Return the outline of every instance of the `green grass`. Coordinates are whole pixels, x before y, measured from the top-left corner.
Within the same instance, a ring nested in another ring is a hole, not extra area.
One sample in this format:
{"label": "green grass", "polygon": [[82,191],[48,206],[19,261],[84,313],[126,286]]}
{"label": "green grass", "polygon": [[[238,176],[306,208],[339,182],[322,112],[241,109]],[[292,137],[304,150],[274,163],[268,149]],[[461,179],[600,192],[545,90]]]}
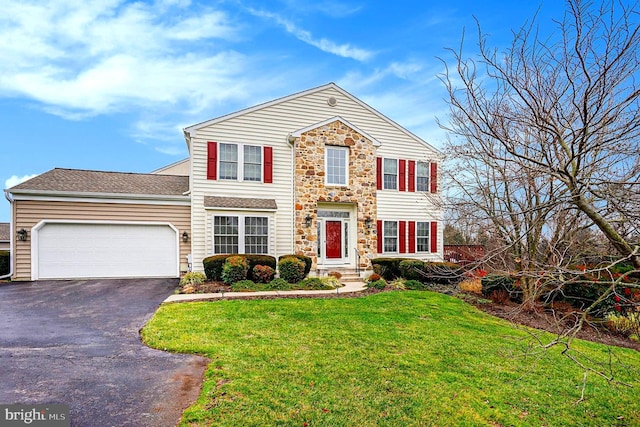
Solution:
{"label": "green grass", "polygon": [[[185,411],[180,425],[251,426],[511,426],[589,426],[640,425],[640,353],[628,349],[612,348],[616,380],[633,383],[633,388],[612,384],[593,374],[588,375],[584,401],[576,404],[581,395],[584,371],[555,348],[534,357],[525,355],[530,335],[499,319],[487,315],[458,299],[432,292],[383,292],[362,298],[317,299],[239,300],[163,305],[142,332],[144,341],[152,347],[177,352],[204,354],[211,359],[201,394],[196,403]],[[610,354],[605,346],[581,341],[574,344],[582,360],[608,361]]]}

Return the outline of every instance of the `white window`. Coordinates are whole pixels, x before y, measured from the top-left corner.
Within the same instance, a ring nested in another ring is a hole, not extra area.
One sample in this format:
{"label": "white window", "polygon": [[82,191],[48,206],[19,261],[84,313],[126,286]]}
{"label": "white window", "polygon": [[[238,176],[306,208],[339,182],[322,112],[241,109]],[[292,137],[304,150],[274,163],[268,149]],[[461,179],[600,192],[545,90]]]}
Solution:
{"label": "white window", "polygon": [[325,159],[325,167],[326,185],[340,185],[344,186],[348,185],[348,165],[349,151],[348,147],[344,147],[326,146]]}
{"label": "white window", "polygon": [[262,147],[258,146],[244,145],[244,175],[243,179],[246,181],[261,181],[262,177]]}
{"label": "white window", "polygon": [[236,180],[238,175],[237,173],[238,163],[238,148],[236,144],[220,144],[220,160],[219,171],[220,179]]}
{"label": "white window", "polygon": [[223,180],[262,181],[262,147],[243,144],[233,144],[221,143],[219,150],[219,178]]}
{"label": "white window", "polygon": [[430,222],[416,222],[416,238],[417,252],[429,252],[430,250],[429,244],[430,236]]}
{"label": "white window", "polygon": [[383,236],[383,244],[384,252],[397,252],[398,248],[398,223],[395,221],[384,221]]}
{"label": "white window", "polygon": [[429,190],[430,168],[430,164],[425,162],[417,162],[416,179],[416,190],[422,192],[428,192]]}
{"label": "white window", "polygon": [[383,182],[384,184],[383,189],[397,189],[398,175],[398,163],[396,159],[388,159],[384,158],[384,175]]}
{"label": "white window", "polygon": [[244,216],[214,216],[213,221],[213,250],[214,254],[228,254],[235,253],[258,254],[268,254],[269,250],[268,243],[268,217]]}

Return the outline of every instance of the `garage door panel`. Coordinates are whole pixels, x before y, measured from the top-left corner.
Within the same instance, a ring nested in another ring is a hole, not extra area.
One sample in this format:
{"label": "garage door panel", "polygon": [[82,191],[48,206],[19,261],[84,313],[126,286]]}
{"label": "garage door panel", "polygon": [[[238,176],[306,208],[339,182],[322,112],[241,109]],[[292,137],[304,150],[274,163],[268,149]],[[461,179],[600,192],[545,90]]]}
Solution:
{"label": "garage door panel", "polygon": [[178,255],[176,231],[168,225],[110,224],[49,223],[44,225],[39,231],[37,249],[38,279],[97,277],[176,277],[178,273]]}

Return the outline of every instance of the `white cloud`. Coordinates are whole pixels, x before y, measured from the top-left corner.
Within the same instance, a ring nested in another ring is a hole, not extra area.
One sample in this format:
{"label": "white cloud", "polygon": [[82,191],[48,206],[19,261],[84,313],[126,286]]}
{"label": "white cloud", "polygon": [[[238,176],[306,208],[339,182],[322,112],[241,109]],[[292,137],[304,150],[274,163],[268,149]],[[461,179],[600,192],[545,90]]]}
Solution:
{"label": "white cloud", "polygon": [[355,47],[349,44],[338,44],[330,40],[324,38],[318,39],[314,38],[311,32],[300,28],[293,23],[274,13],[260,10],[248,9],[249,12],[255,16],[271,19],[284,28],[289,33],[293,35],[300,40],[321,50],[327,53],[333,54],[341,57],[354,59],[358,61],[365,61],[373,57],[376,54],[372,51]]}
{"label": "white cloud", "polygon": [[182,1],[160,0],[156,3],[128,2],[121,0],[103,0],[88,2],[77,0],[47,2],[0,0],[0,55],[3,63],[0,73],[0,96],[25,97],[41,102],[47,111],[72,119],[124,110],[133,111],[148,105],[180,105],[184,111],[198,111],[212,103],[244,96],[245,90],[239,75],[249,61],[245,56],[218,45],[237,38],[238,30],[224,12]]}
{"label": "white cloud", "polygon": [[4,189],[8,189],[37,176],[39,174],[34,174],[30,175],[26,175],[19,177],[21,176],[14,175],[7,179],[6,178],[5,185]]}

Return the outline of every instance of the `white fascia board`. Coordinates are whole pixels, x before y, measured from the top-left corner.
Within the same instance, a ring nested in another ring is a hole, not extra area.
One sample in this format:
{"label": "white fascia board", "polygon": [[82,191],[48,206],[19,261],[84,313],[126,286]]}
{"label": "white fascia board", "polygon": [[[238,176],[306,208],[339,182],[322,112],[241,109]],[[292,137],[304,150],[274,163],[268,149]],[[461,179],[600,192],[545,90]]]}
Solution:
{"label": "white fascia board", "polygon": [[100,193],[60,192],[56,192],[36,190],[18,190],[14,192],[11,192],[14,200],[70,201],[89,202],[100,202],[105,201],[112,202],[116,200],[120,203],[127,203],[132,204],[136,203],[151,204],[162,204],[191,205],[191,199],[189,196],[167,195],[148,195],[132,194],[110,193]]}
{"label": "white fascia board", "polygon": [[224,207],[218,207],[204,206],[204,209],[208,211],[219,211],[223,212],[223,211],[246,212],[275,212],[279,209],[263,208],[246,208]]}
{"label": "white fascia board", "polygon": [[339,116],[334,116],[334,117],[324,120],[315,124],[310,125],[306,127],[293,132],[290,135],[297,138],[301,136],[302,134],[311,130],[316,129],[331,123],[335,121],[339,121],[359,133],[364,137],[371,141],[373,145],[378,147],[382,144],[377,140],[364,131],[360,129],[343,118]]}

